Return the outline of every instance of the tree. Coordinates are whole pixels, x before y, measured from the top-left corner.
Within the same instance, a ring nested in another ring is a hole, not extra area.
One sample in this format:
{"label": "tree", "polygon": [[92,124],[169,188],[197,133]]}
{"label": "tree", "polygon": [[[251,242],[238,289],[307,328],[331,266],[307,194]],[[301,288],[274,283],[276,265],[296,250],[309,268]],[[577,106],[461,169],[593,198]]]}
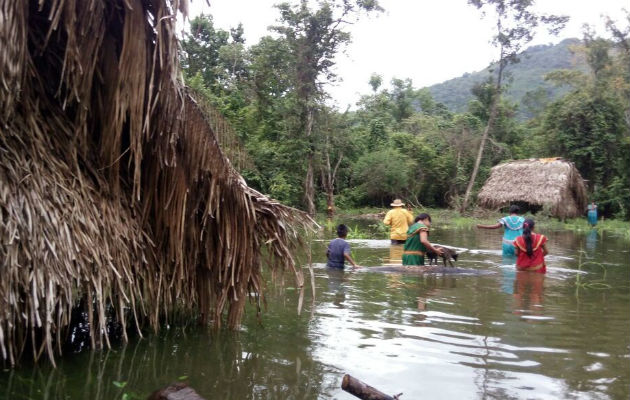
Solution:
{"label": "tree", "polygon": [[352,138],[349,131],[346,114],[340,114],[334,110],[326,108],[320,115],[320,128],[322,131],[323,141],[321,150],[322,158],[322,164],[320,168],[321,176],[321,183],[326,195],[326,204],[327,214],[329,218],[333,217],[335,210],[335,199],[334,194],[336,187],[338,171],[348,152],[351,146]]}
{"label": "tree", "polygon": [[480,9],[492,8],[495,14],[496,31],[492,43],[499,51],[499,58],[497,64],[495,87],[488,118],[487,123],[482,136],[474,166],[464,197],[460,210],[461,213],[467,208],[472,190],[476,179],[488,136],[494,125],[502,92],[505,68],[509,65],[518,62],[518,55],[521,51],[533,38],[535,34],[535,29],[540,23],[548,25],[550,33],[557,34],[567,21],[569,17],[538,15],[531,10],[534,0],[469,0],[468,3]]}
{"label": "tree", "polygon": [[307,0],[303,0],[297,5],[293,6],[288,3],[282,3],[276,6],[280,12],[280,25],[271,28],[284,36],[291,51],[294,83],[293,89],[296,102],[296,132],[300,132],[303,139],[306,143],[304,158],[306,162],[306,175],[304,181],[304,199],[307,211],[311,215],[315,214],[314,166],[315,148],[315,140],[313,136],[316,109],[323,99],[325,94],[322,87],[324,83],[336,79],[332,71],[335,56],[350,39],[350,34],[343,29],[363,10],[367,12],[381,10],[377,0],[359,0],[355,1],[345,0],[325,0],[319,3],[318,9],[311,9]]}
{"label": "tree", "polygon": [[562,98],[554,102],[546,109],[538,135],[542,138],[542,148],[552,156],[562,156],[572,160],[582,175],[587,181],[593,197],[599,204],[599,208],[604,215],[615,215],[622,218],[630,217],[630,189],[628,183],[630,179],[630,128],[627,121],[628,103],[628,88],[630,88],[629,55],[624,49],[624,36],[626,41],[630,29],[625,33],[615,27],[615,42],[596,36],[587,26],[584,33],[582,52],[583,50],[591,73],[576,74],[565,71],[556,71],[547,77],[558,84],[566,84],[572,86],[572,91]]}
{"label": "tree", "polygon": [[228,44],[230,33],[221,29],[215,29],[212,16],[203,14],[194,18],[190,23],[190,33],[186,34],[185,39],[181,42],[184,55],[182,62],[183,67],[187,72],[188,76],[193,76],[199,72],[208,86],[213,85],[217,78],[217,68],[219,64],[219,49],[223,46]]}
{"label": "tree", "polygon": [[617,58],[618,64],[617,69],[620,73],[620,84],[617,88],[622,94],[625,104],[624,114],[626,125],[628,128],[627,133],[630,137],[630,11],[624,10],[625,14],[625,18],[628,24],[625,28],[620,27],[609,17],[605,17],[607,30],[612,34],[615,45],[619,51]]}
{"label": "tree", "polygon": [[414,170],[415,165],[412,160],[395,149],[389,148],[366,153],[357,160],[353,167],[353,179],[355,190],[359,192],[356,195],[371,204],[383,205],[385,198],[397,196],[402,197],[409,185],[409,175],[405,172]]}
{"label": "tree", "polygon": [[369,84],[372,89],[372,90],[375,94],[378,90],[382,83],[382,76],[378,74],[374,73],[373,73],[370,78],[369,80]]}

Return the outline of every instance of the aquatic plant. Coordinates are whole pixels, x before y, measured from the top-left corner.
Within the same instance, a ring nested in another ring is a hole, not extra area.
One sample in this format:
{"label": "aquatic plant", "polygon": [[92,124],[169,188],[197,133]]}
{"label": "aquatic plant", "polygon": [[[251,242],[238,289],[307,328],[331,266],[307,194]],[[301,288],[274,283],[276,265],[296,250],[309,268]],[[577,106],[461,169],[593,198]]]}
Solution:
{"label": "aquatic plant", "polygon": [[[582,248],[578,252],[578,272],[576,275],[576,279],[575,283],[576,289],[575,295],[579,298],[579,289],[594,289],[598,290],[605,289],[610,289],[613,287],[606,282],[606,277],[607,269],[602,263],[590,261],[583,261],[582,257],[586,256],[586,252]],[[588,265],[593,265],[602,268],[603,272],[603,277],[599,280],[583,281],[581,272],[583,267]]]}

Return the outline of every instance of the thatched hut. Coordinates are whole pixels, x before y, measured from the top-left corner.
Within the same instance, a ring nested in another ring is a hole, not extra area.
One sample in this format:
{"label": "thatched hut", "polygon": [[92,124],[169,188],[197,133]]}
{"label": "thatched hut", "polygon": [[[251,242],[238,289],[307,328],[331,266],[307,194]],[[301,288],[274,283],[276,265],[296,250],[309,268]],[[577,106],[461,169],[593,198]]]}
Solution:
{"label": "thatched hut", "polygon": [[123,325],[123,334],[127,325],[157,327],[176,312],[200,315],[218,325],[238,326],[248,294],[261,294],[261,249],[269,257],[270,268],[295,270],[299,284],[303,283],[300,269],[295,269],[294,250],[299,236],[292,224],[306,221],[304,215],[249,188],[224,155],[205,115],[183,86],[179,72],[175,20],[178,9],[185,13],[187,0],[18,0],[0,2],[0,241],[0,357],[14,365],[26,349],[37,358],[44,352],[52,361],[56,346],[59,353],[74,307],[83,303],[89,319],[92,347],[109,345],[107,319],[114,319]]}
{"label": "thatched hut", "polygon": [[587,203],[587,197],[584,181],[572,162],[558,158],[543,158],[539,159],[518,160],[504,163],[492,168],[491,174],[478,195],[478,204],[483,207],[495,209],[519,202],[548,209],[551,215],[560,218],[576,217],[584,214]]}

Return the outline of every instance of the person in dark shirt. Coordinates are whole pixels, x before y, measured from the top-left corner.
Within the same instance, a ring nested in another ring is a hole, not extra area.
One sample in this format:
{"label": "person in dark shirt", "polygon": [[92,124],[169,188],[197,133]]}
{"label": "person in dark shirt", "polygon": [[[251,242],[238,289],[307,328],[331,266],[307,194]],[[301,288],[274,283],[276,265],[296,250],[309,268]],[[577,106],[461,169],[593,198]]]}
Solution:
{"label": "person in dark shirt", "polygon": [[349,243],[345,239],[349,230],[346,225],[340,224],[337,228],[337,238],[332,240],[329,244],[327,251],[327,256],[328,260],[327,265],[329,267],[343,269],[345,260],[346,260],[355,268],[359,267],[354,261],[351,256],[351,251]]}

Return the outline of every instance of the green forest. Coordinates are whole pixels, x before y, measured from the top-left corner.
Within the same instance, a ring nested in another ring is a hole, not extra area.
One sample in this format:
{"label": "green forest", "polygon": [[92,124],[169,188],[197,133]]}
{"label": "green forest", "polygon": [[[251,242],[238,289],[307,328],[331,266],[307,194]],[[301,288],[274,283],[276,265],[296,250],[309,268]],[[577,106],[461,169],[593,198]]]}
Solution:
{"label": "green forest", "polygon": [[[512,32],[496,32],[497,59],[475,83],[455,84],[453,80],[430,88],[416,88],[411,80],[401,76],[385,83],[377,70],[370,79],[371,92],[363,94],[354,109],[341,110],[332,106],[327,89],[337,78],[334,73],[335,59],[351,39],[348,22],[383,10],[376,1],[323,1],[315,5],[306,2],[277,4],[277,23],[256,43],[245,43],[245,26],[239,25],[226,31],[215,26],[211,14],[192,18],[182,40],[181,57],[186,82],[199,100],[215,107],[231,125],[239,148],[249,161],[239,168],[248,185],[284,203],[314,214],[331,209],[385,206],[398,197],[415,206],[468,210],[475,207],[474,198],[494,165],[507,160],[540,157],[561,157],[573,161],[587,183],[590,199],[597,202],[602,216],[630,219],[630,14],[624,15],[624,27],[607,20],[606,37],[600,37],[585,27],[583,39],[566,41],[557,46],[523,47],[532,39],[527,24]],[[576,67],[565,63],[569,55],[583,61]],[[491,2],[470,1],[471,9]],[[557,56],[549,55],[555,47]]]}

